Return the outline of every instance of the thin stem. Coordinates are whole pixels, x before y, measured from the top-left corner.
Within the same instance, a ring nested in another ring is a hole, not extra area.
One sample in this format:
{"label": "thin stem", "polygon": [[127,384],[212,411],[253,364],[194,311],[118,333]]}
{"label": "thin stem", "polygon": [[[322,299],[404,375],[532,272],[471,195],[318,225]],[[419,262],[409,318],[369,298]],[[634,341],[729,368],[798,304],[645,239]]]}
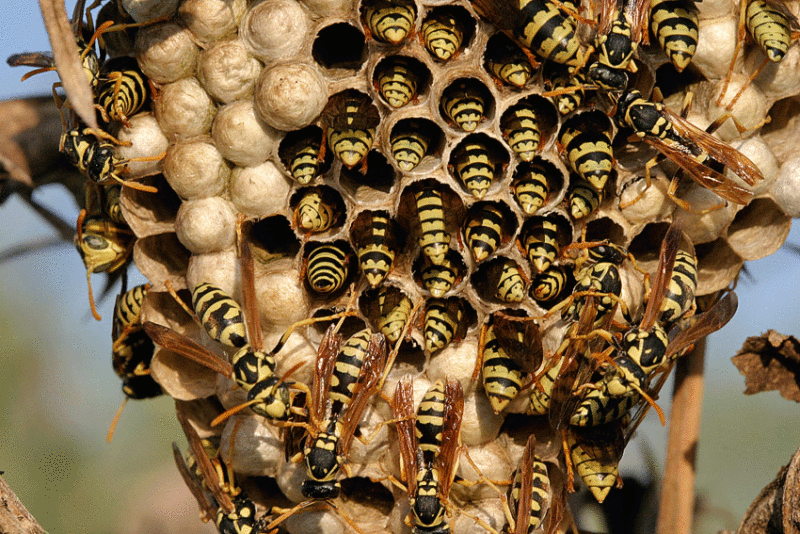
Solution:
{"label": "thin stem", "polygon": [[695,494],[695,483],[697,451],[702,409],[703,383],[703,374],[705,354],[705,338],[696,343],[694,350],[688,355],[677,360],[666,462],[656,534],[691,534]]}

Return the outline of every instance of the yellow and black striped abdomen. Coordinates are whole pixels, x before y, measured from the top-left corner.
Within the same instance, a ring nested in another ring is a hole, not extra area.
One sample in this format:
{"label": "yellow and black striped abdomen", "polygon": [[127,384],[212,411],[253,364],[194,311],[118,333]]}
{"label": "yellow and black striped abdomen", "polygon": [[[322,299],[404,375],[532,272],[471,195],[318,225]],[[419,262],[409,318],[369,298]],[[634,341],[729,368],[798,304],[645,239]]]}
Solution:
{"label": "yellow and black striped abdomen", "polygon": [[549,362],[545,363],[551,367],[541,376],[538,383],[533,387],[530,398],[529,407],[530,413],[537,415],[546,415],[549,411],[552,391],[555,382],[560,372],[563,362],[563,358],[559,358],[556,362]]}
{"label": "yellow and black striped abdomen", "polygon": [[107,64],[113,61],[127,60],[119,63],[119,68],[102,74],[98,90],[97,102],[111,121],[125,121],[142,108],[148,98],[148,85],[144,76],[139,70],[135,60],[126,57],[110,60]]}
{"label": "yellow and black striped abdomen", "polygon": [[515,177],[512,183],[512,191],[515,198],[526,215],[533,215],[545,202],[550,191],[550,186],[549,181],[544,169],[537,166],[524,167],[520,165],[517,172],[522,169],[521,173]]}
{"label": "yellow and black striped abdomen", "polygon": [[419,165],[421,161],[427,153],[430,142],[428,137],[424,132],[414,129],[411,129],[398,132],[393,131],[391,138],[391,150],[399,168],[405,172],[409,172]]}
{"label": "yellow and black striped abdomen", "polygon": [[384,335],[390,344],[396,343],[401,337],[412,312],[413,304],[410,298],[401,292],[396,293],[388,296],[385,289],[378,295],[379,303],[380,315],[377,322],[377,327]]}
{"label": "yellow and black striped abdomen", "polygon": [[423,330],[425,341],[425,346],[429,353],[433,354],[445,348],[454,338],[458,329],[463,316],[463,312],[460,305],[452,305],[446,301],[436,299],[432,299],[428,303],[425,313]]}
{"label": "yellow and black striped abdomen", "polygon": [[453,287],[459,277],[464,267],[455,262],[455,258],[448,254],[445,259],[440,265],[430,264],[423,268],[421,275],[424,287],[429,291],[434,298],[440,298]]}
{"label": "yellow and black striped abdomen", "polygon": [[457,127],[466,132],[473,132],[484,118],[486,102],[483,94],[470,84],[464,83],[456,86],[452,86],[445,90],[441,98],[441,105],[446,117],[450,119]]}
{"label": "yellow and black striped abdomen", "polygon": [[541,219],[540,223],[527,225],[523,230],[521,244],[528,260],[536,271],[541,272],[547,269],[556,259],[559,253],[558,232],[558,228],[556,224],[550,220],[546,219]]}
{"label": "yellow and black striped abdomen", "polygon": [[328,143],[335,157],[341,161],[347,168],[352,168],[361,163],[371,148],[375,133],[374,127],[367,129],[344,129],[340,130],[328,129]]}
{"label": "yellow and black striped abdomen", "polygon": [[319,174],[320,166],[319,153],[321,146],[319,142],[315,142],[313,140],[301,146],[298,146],[289,161],[289,169],[292,176],[296,181],[302,185],[308,184],[311,180]]}
{"label": "yellow and black striped abdomen", "polygon": [[486,333],[486,342],[483,353],[482,373],[485,392],[495,413],[499,413],[512,401],[516,398],[522,387],[523,373],[519,365],[502,347],[494,332],[494,328],[490,326]]}
{"label": "yellow and black striped abdomen", "polygon": [[423,253],[429,258],[431,262],[438,265],[442,264],[449,249],[450,235],[447,231],[445,224],[445,215],[442,194],[436,189],[432,187],[426,187],[415,193],[416,206],[421,226],[421,231],[419,237],[419,245]]}
{"label": "yellow and black striped abdomen", "polygon": [[340,289],[347,276],[347,252],[335,245],[327,244],[316,248],[308,254],[306,269],[306,276],[310,286],[315,292],[323,294],[332,293]]}
{"label": "yellow and black striped abdomen", "polygon": [[581,48],[580,43],[575,34],[575,30],[571,21],[563,15],[555,5],[545,0],[521,0],[520,5],[526,20],[522,27],[517,29],[517,35],[525,46],[541,57],[558,63],[574,66],[580,66],[584,61],[586,51]]}
{"label": "yellow and black striped abdomen", "polygon": [[525,296],[525,289],[526,282],[516,262],[509,259],[504,259],[497,264],[497,274],[493,277],[495,286],[494,293],[494,297],[503,302],[512,303],[522,302]]}
{"label": "yellow and black striped abdomen", "polygon": [[336,219],[336,215],[334,207],[327,203],[323,198],[322,194],[318,190],[310,189],[301,198],[295,209],[294,219],[298,228],[302,231],[317,233],[327,231]]}
{"label": "yellow and black striped abdomen", "polygon": [[129,290],[120,297],[115,307],[114,314],[114,320],[118,322],[120,328],[124,328],[128,326],[139,322],[142,305],[148,289],[148,285],[138,285]]}
{"label": "yellow and black striped abdomen", "polygon": [[568,194],[568,198],[570,205],[570,213],[575,220],[587,217],[596,211],[602,201],[603,195],[599,192],[588,182],[582,179],[577,179],[571,184]]}
{"label": "yellow and black striped abdomen", "polygon": [[467,142],[459,147],[454,153],[452,163],[456,173],[473,197],[479,200],[485,196],[491,186],[497,171],[497,165],[490,152],[483,144],[475,142]]}
{"label": "yellow and black striped abdomen", "polygon": [[690,253],[680,250],[677,254],[667,292],[661,305],[661,313],[659,317],[659,322],[670,324],[679,319],[693,306],[698,276],[696,258]]}
{"label": "yellow and black striped abdomen", "polygon": [[764,50],[771,61],[779,62],[787,52],[791,36],[790,24],[787,16],[764,0],[750,0],[747,7],[746,16],[746,26],[760,47]]}
{"label": "yellow and black striped abdomen", "polygon": [[419,78],[409,60],[404,57],[398,56],[389,58],[379,65],[377,73],[376,84],[381,94],[388,103],[394,108],[401,108],[410,102],[416,97]]}
{"label": "yellow and black striped abdomen", "polygon": [[654,34],[658,38],[659,44],[678,71],[683,71],[691,61],[696,50],[698,42],[698,18],[696,9],[690,0],[651,0],[651,27]]}
{"label": "yellow and black striped abdomen", "polygon": [[242,310],[238,303],[221,289],[209,283],[201,283],[192,291],[192,306],[201,323],[210,337],[219,342],[226,345],[239,348],[247,344],[244,318]]}
{"label": "yellow and black striped abdomen", "polygon": [[434,10],[422,23],[421,30],[423,42],[427,50],[436,58],[442,61],[447,61],[459,52],[462,46],[464,37],[464,29],[460,20],[444,9]]}
{"label": "yellow and black striped abdomen", "polygon": [[444,410],[445,406],[444,383],[441,379],[434,384],[423,397],[418,408],[415,426],[415,433],[419,449],[428,462],[437,457],[440,451],[444,421]]}
{"label": "yellow and black striped abdomen", "polygon": [[480,262],[495,252],[503,240],[503,214],[498,207],[491,204],[486,204],[479,211],[469,218],[464,233],[468,246],[476,262]]}
{"label": "yellow and black striped abdomen", "polygon": [[395,257],[395,252],[389,245],[387,238],[390,227],[390,220],[385,216],[375,213],[372,217],[370,228],[363,242],[359,243],[357,252],[361,269],[371,286],[375,287],[382,282],[391,270]]}
{"label": "yellow and black striped abdomen", "polygon": [[396,45],[405,40],[413,30],[416,17],[416,8],[413,0],[378,0],[365,7],[364,13],[365,23],[373,37],[377,40],[386,43]]}
{"label": "yellow and black striped abdomen", "polygon": [[568,281],[567,274],[563,266],[552,265],[533,278],[532,285],[530,293],[532,298],[541,304],[545,304],[553,302],[559,297],[566,286]]}
{"label": "yellow and black striped abdomen", "polygon": [[571,428],[567,433],[567,443],[576,472],[580,475],[584,483],[598,501],[602,503],[616,482],[618,471],[618,460],[613,460],[613,453],[608,450],[615,445],[612,443],[601,440],[589,440],[577,435]]}
{"label": "yellow and black striped abdomen", "polygon": [[541,135],[535,111],[532,106],[522,103],[512,107],[504,113],[501,122],[501,129],[504,138],[512,150],[524,161],[531,162],[539,149]]}
{"label": "yellow and black striped abdomen", "polygon": [[580,131],[568,128],[561,133],[560,141],[566,151],[568,162],[572,170],[598,190],[602,191],[610,176],[614,166],[614,160],[610,140],[604,132],[596,131]]}
{"label": "yellow and black striped abdomen", "polygon": [[330,381],[330,386],[327,397],[334,403],[339,403],[344,406],[348,405],[352,400],[355,386],[357,382],[366,356],[371,334],[370,329],[364,329],[350,337],[342,347],[337,357]]}

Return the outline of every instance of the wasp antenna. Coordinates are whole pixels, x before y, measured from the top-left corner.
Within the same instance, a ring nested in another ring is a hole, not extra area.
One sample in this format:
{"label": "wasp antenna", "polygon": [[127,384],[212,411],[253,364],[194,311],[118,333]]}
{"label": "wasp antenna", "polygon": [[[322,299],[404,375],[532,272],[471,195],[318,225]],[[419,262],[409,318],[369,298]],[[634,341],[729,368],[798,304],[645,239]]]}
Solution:
{"label": "wasp antenna", "polygon": [[111,443],[115,432],[116,427],[129,398],[126,396],[123,400],[114,417],[110,425],[107,435],[107,443]]}

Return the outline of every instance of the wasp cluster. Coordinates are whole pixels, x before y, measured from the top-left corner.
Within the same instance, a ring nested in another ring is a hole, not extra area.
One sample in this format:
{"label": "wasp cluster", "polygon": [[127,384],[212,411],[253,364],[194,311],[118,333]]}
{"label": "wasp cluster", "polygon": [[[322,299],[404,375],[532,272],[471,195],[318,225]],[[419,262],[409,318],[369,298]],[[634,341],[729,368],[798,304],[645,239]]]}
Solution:
{"label": "wasp cluster", "polygon": [[[569,485],[564,464],[570,462],[600,500],[614,483],[621,445],[607,461],[602,451],[623,440],[633,407],[644,406],[653,373],[664,374],[697,324],[725,323],[736,306],[727,298],[693,323],[694,297],[722,291],[735,279],[743,263],[779,249],[796,214],[792,150],[782,141],[795,113],[797,46],[779,47],[760,71],[762,49],[748,45],[743,62],[735,43],[739,10],[731,1],[604,3],[599,29],[587,6],[532,1],[296,0],[185,0],[173,8],[155,3],[170,19],[146,25],[114,54],[135,56],[141,83],[158,91],[151,102],[120,115],[119,93],[145,103],[145,95],[121,89],[134,75],[95,93],[109,123],[120,125],[117,139],[95,142],[80,128],[68,131],[65,148],[80,151],[75,163],[92,179],[88,147],[121,145],[95,182],[141,176],[140,186],[121,188],[127,251],[152,285],[135,326],[122,325],[128,337],[144,328],[159,345],[152,360],[151,377],[176,400],[190,441],[218,437],[210,467],[181,469],[200,500],[208,500],[208,480],[216,476],[227,490],[212,489],[220,532],[254,528],[253,503],[271,509],[315,498],[333,505],[291,512],[281,525],[292,532],[344,531],[346,522],[365,532],[402,532],[411,507],[417,533],[451,525],[456,532],[505,528],[505,499],[493,481],[510,481],[521,464],[510,507],[543,516]],[[663,349],[655,362],[634,355],[639,329],[682,330],[682,344]],[[318,325],[283,335],[296,322],[354,309],[337,334]],[[705,145],[686,122],[706,127],[729,110],[736,118],[717,129],[724,143]],[[689,90],[696,99],[685,120],[651,100],[654,86],[665,92],[674,108]],[[658,282],[666,295],[646,298],[646,273],[669,267]],[[245,402],[252,410],[231,415],[222,429],[210,420]],[[318,456],[328,447],[340,456],[331,475]],[[590,388],[563,391],[567,380],[583,374]],[[547,527],[555,531],[566,516],[554,503]],[[597,429],[565,431],[571,458],[562,455],[560,429],[584,426]],[[653,46],[630,45],[646,39],[641,20],[651,20]],[[286,461],[286,447],[303,451],[305,465]],[[798,4],[788,1],[782,12],[788,29]],[[652,167],[650,146],[667,155],[667,162]],[[435,496],[433,510],[421,510],[426,488]],[[676,172],[687,175],[675,192],[667,187]],[[556,400],[565,417],[550,415],[550,392]],[[188,315],[172,291],[192,299]],[[162,163],[147,160],[168,143]],[[346,357],[355,359],[355,370],[342,371]],[[585,334],[598,327],[604,334],[586,341]],[[605,354],[578,364],[585,352]],[[133,15],[145,23],[154,13]]]}

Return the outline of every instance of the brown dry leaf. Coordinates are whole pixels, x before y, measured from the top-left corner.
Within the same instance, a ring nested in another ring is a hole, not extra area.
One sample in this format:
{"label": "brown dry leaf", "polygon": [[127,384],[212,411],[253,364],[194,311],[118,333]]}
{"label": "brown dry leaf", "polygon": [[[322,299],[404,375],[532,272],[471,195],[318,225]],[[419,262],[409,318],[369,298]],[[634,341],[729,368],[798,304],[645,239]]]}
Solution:
{"label": "brown dry leaf", "polygon": [[748,338],[737,355],[732,358],[733,363],[746,378],[747,388],[744,393],[749,395],[765,391],[778,390],[783,397],[800,403],[800,342],[792,336],[785,336],[771,330],[761,336]]}
{"label": "brown dry leaf", "polygon": [[800,449],[793,456],[788,466],[782,467],[774,480],[767,485],[749,507],[738,529],[736,534],[800,534]]}
{"label": "brown dry leaf", "polygon": [[82,67],[80,56],[73,29],[67,16],[64,0],[40,0],[40,6],[50,42],[56,67],[58,73],[68,98],[70,107],[75,111],[84,123],[95,130],[99,129],[96,118],[92,91]]}

